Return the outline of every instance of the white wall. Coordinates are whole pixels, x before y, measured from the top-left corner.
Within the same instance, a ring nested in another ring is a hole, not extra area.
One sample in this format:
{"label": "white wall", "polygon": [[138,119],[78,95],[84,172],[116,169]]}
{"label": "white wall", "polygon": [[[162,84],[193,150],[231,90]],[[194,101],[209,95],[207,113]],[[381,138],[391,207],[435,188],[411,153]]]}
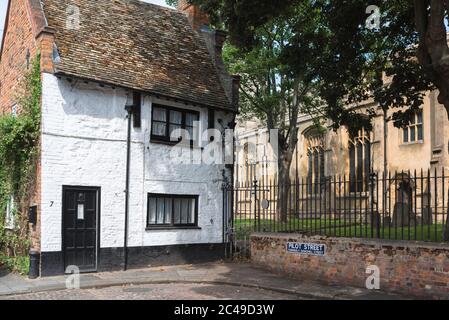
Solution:
{"label": "white wall", "polygon": [[[126,155],[126,138],[127,122],[124,107],[126,100],[126,92],[121,89],[103,88],[94,83],[72,82],[45,73],[43,77],[42,116],[42,199],[41,251],[46,252],[60,251],[62,247],[61,239],[62,209],[62,186],[86,186],[101,187],[101,224],[100,229],[101,247],[122,247],[124,239],[124,227]],[[129,246],[148,246],[199,243],[220,243],[222,239],[222,193],[221,189],[223,165],[210,165],[174,164],[169,155],[175,148],[167,145],[150,143],[151,104],[162,102],[145,95],[142,107],[142,129],[133,129],[132,137],[129,242]],[[199,195],[199,230],[146,231],[147,201],[147,193],[188,194]],[[201,131],[207,129],[207,110],[164,102],[171,105],[201,112]],[[225,118],[225,114],[217,113],[217,117]],[[195,152],[202,153],[198,148]]]}

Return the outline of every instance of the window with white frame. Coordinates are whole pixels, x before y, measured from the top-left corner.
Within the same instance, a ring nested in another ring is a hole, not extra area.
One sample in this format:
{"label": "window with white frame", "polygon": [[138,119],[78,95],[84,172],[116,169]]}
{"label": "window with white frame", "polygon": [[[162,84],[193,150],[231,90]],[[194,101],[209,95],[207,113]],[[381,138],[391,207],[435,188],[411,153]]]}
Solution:
{"label": "window with white frame", "polygon": [[14,198],[13,196],[10,196],[7,203],[5,221],[5,228],[8,229],[14,229],[15,225],[14,212],[15,211]]}
{"label": "window with white frame", "polygon": [[424,141],[423,140],[423,111],[421,110],[414,114],[414,115],[411,122],[407,127],[402,129],[403,131],[403,144],[407,144]]}

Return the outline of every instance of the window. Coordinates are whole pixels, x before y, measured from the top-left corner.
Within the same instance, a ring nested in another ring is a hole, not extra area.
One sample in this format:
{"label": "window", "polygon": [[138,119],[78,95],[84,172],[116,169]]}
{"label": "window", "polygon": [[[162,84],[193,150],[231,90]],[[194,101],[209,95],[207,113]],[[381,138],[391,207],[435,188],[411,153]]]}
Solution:
{"label": "window", "polygon": [[308,169],[308,188],[309,194],[317,194],[321,192],[321,184],[324,177],[324,143],[322,135],[314,135],[307,137],[307,141]]}
{"label": "window", "polygon": [[364,130],[359,131],[359,136],[350,141],[349,146],[350,170],[350,192],[365,192],[369,190],[369,179],[371,171],[371,144],[370,140],[369,133]]}
{"label": "window", "polygon": [[15,225],[14,212],[15,211],[14,198],[13,196],[9,196],[11,197],[8,199],[6,211],[5,222],[5,228],[8,229],[14,229]]}
{"label": "window", "polygon": [[149,194],[148,197],[148,207],[147,228],[161,228],[170,227],[174,228],[183,227],[197,227],[198,209],[198,196],[171,195]]}
{"label": "window", "polygon": [[411,122],[407,127],[402,129],[403,131],[403,142],[404,144],[413,143],[421,141],[423,141],[423,114],[422,110],[421,110],[414,115]]}
{"label": "window", "polygon": [[151,141],[159,141],[176,144],[183,141],[192,145],[197,144],[199,139],[199,131],[198,127],[199,121],[199,114],[198,112],[179,109],[158,105],[153,105],[152,116],[152,122]]}

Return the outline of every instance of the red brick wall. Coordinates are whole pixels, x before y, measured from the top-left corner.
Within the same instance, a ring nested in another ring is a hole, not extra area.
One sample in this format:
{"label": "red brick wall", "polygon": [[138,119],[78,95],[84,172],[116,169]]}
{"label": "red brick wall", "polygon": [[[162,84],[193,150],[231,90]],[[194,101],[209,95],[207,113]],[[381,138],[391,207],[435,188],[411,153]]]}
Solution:
{"label": "red brick wall", "polygon": [[[391,241],[341,238],[309,237],[301,235],[281,234],[260,234],[251,235],[251,259],[253,263],[278,272],[286,273],[294,278],[315,280],[338,285],[348,285],[365,288],[368,275],[365,270],[371,265],[377,266],[380,271],[380,289],[382,290],[425,297],[449,299],[449,245],[411,242],[395,242]],[[286,252],[287,242],[313,243],[326,244],[326,256],[313,256]]]}
{"label": "red brick wall", "polygon": [[199,30],[203,25],[208,25],[209,23],[209,19],[207,15],[197,6],[189,4],[186,0],[179,0],[178,3],[178,7],[177,5],[178,10],[183,12],[187,15],[192,26],[195,30]]}
{"label": "red brick wall", "polygon": [[[42,32],[45,27],[45,20],[41,9],[39,0],[11,0],[7,20],[7,24],[4,36],[3,48],[0,58],[0,113],[10,113],[12,107],[16,102],[17,95],[21,80],[27,71],[27,52],[29,49],[30,55],[30,61],[36,57],[38,50],[41,54],[41,68],[42,72],[53,72],[52,54],[54,39],[53,33],[49,30]],[[37,168],[34,184],[29,191],[31,196],[27,205],[23,210],[25,215],[29,206],[38,206],[36,226],[30,225],[30,236],[31,246],[33,249],[40,250],[40,226],[41,172],[40,159],[38,159]]]}
{"label": "red brick wall", "polygon": [[0,112],[11,112],[11,108],[15,103],[19,82],[27,68],[26,55],[28,49],[33,58],[36,54],[36,43],[29,14],[28,0],[11,0],[9,11],[9,15],[6,32],[4,36],[3,49],[0,58]]}

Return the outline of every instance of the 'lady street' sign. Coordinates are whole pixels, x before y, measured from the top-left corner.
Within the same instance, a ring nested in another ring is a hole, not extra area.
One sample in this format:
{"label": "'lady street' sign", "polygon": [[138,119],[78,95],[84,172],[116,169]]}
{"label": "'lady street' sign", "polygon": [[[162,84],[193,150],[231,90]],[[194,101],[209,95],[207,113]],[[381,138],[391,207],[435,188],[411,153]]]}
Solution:
{"label": "'lady street' sign", "polygon": [[304,243],[288,242],[287,245],[287,252],[294,253],[305,254],[319,256],[324,256],[325,254],[326,249],[326,245],[324,244]]}

